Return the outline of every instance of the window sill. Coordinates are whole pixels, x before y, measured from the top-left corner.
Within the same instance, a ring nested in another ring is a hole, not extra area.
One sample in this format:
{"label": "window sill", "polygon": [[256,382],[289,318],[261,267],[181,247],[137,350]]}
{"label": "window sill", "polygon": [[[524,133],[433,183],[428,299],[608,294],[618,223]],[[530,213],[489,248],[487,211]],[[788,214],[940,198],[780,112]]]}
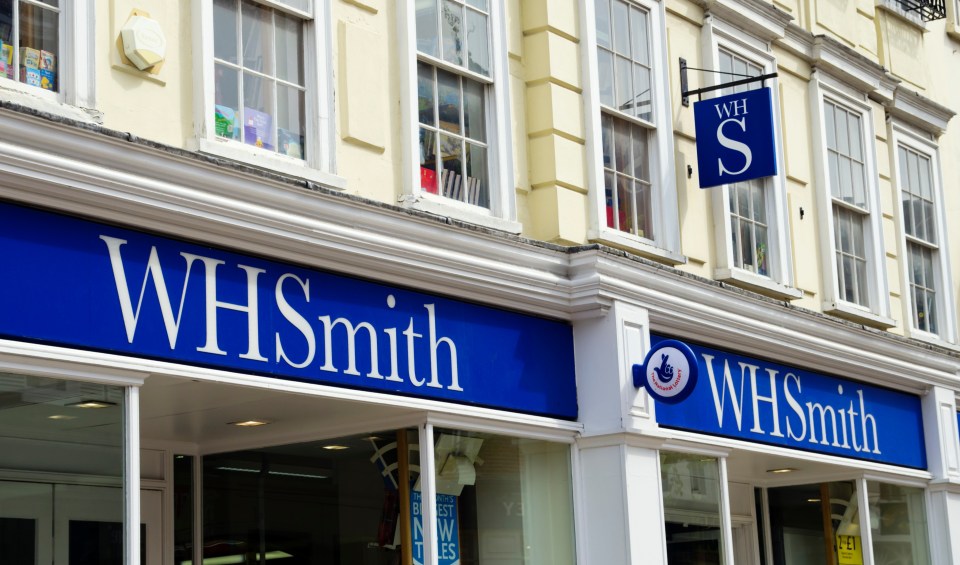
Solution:
{"label": "window sill", "polygon": [[910,12],[905,11],[899,4],[898,0],[877,0],[875,6],[877,8],[885,11],[907,24],[922,32],[928,31],[926,24],[920,17]]}
{"label": "window sill", "polygon": [[336,175],[311,167],[303,160],[272,153],[253,147],[246,146],[242,144],[225,140],[198,139],[197,144],[200,152],[240,162],[252,166],[298,177],[315,182],[329,188],[346,189],[346,179]]}
{"label": "window sill", "polygon": [[639,254],[645,257],[670,265],[679,265],[687,263],[687,258],[680,253],[656,246],[652,241],[643,239],[637,236],[604,227],[595,236],[591,238],[591,242],[599,243]]}
{"label": "window sill", "polygon": [[31,86],[6,78],[0,78],[0,91],[4,100],[54,116],[88,124],[100,124],[99,112],[88,112],[81,108],[63,103],[63,96],[57,92],[44,90],[38,87]]}
{"label": "window sill", "polygon": [[854,305],[847,303],[829,302],[823,304],[823,309],[824,313],[836,316],[853,322],[880,329],[889,329],[894,327],[898,324],[894,319],[871,312]]}
{"label": "window sill", "polygon": [[956,343],[946,340],[938,335],[918,330],[914,328],[910,328],[908,337],[912,339],[932,345],[949,349],[960,352],[960,346]]}
{"label": "window sill", "polygon": [[489,209],[426,193],[422,193],[417,196],[406,195],[400,198],[400,203],[402,207],[485,227],[514,234],[520,234],[523,226],[518,222],[497,217]]}
{"label": "window sill", "polygon": [[715,280],[727,283],[771,297],[783,300],[795,300],[801,298],[803,294],[801,290],[781,284],[767,277],[743,270],[734,268],[735,269],[720,269],[715,272]]}

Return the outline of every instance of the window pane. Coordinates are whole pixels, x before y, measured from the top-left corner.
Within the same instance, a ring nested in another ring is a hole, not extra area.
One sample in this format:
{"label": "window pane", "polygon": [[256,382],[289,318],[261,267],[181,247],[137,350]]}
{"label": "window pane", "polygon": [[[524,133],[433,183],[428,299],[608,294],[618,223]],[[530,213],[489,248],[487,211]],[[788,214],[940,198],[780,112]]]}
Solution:
{"label": "window pane", "polygon": [[614,188],[614,174],[608,171],[604,173],[604,183],[607,226],[612,228],[619,229],[620,222],[619,213],[619,207],[616,192]]}
{"label": "window pane", "polygon": [[636,113],[636,93],[633,88],[632,81],[632,65],[628,59],[621,57],[616,57],[616,109],[632,115]]}
{"label": "window pane", "polygon": [[760,226],[756,226],[754,233],[754,244],[756,260],[757,273],[765,276],[769,276],[768,261],[768,257],[767,228]]}
{"label": "window pane", "polygon": [[461,106],[459,78],[456,75],[437,69],[439,104],[439,113],[440,127],[445,130],[458,134],[462,132],[461,125]]}
{"label": "window pane", "polygon": [[639,65],[634,65],[634,74],[636,94],[634,98],[635,110],[634,114],[638,117],[648,121],[652,121],[652,97],[650,77],[650,69]]}
{"label": "window pane", "polygon": [[420,185],[422,190],[438,195],[438,182],[436,152],[437,135],[435,131],[420,127],[419,132],[420,164]]}
{"label": "window pane", "polygon": [[240,106],[239,99],[239,71],[220,64],[215,64],[215,132],[217,136],[237,140],[241,139],[240,117],[239,112]]}
{"label": "window pane", "polygon": [[838,180],[840,195],[843,201],[853,204],[855,203],[853,192],[853,188],[851,180],[851,162],[849,158],[842,156],[838,158],[839,171]]}
{"label": "window pane", "polygon": [[619,229],[626,232],[633,233],[637,233],[637,226],[635,220],[635,203],[633,185],[632,180],[628,177],[617,175],[617,198],[620,206],[619,215],[620,224]]}
{"label": "window pane", "polygon": [[458,65],[463,65],[463,42],[464,38],[463,29],[463,6],[449,0],[444,0],[442,7],[441,30],[442,52],[442,56],[445,61]]}
{"label": "window pane", "polygon": [[485,128],[485,115],[484,86],[477,82],[465,78],[462,79],[464,87],[464,116],[466,136],[471,139],[483,142],[486,141]]}
{"label": "window pane", "polygon": [[717,460],[709,457],[661,451],[660,455],[667,554],[667,562],[673,565],[695,564],[700,565],[719,565],[723,564],[719,469]]}
{"label": "window pane", "polygon": [[610,0],[597,0],[596,5],[596,24],[597,42],[598,46],[609,49],[612,48],[612,42],[610,24]]}
{"label": "window pane", "polygon": [[857,115],[849,113],[848,117],[850,156],[857,161],[863,162],[862,141],[862,133],[861,118]]}
{"label": "window pane", "polygon": [[268,74],[273,74],[273,63],[272,15],[270,11],[255,4],[244,2],[241,7],[242,19],[242,32],[243,64],[245,68]]}
{"label": "window pane", "polygon": [[647,38],[648,25],[646,12],[640,10],[632,7],[630,11],[631,21],[631,27],[633,43],[633,57],[634,61],[649,66],[648,37]]}
{"label": "window pane", "polygon": [[444,135],[440,135],[440,154],[442,162],[440,192],[443,196],[457,200],[462,200],[463,190],[463,174],[462,160],[463,156],[462,139]]}
{"label": "window pane", "polygon": [[473,10],[467,9],[467,16],[468,67],[470,70],[486,76],[490,76],[490,70],[488,46],[488,31],[487,16]]}
{"label": "window pane", "polygon": [[460,555],[450,555],[446,562],[483,564],[496,563],[506,564],[537,563],[556,565],[573,565],[575,561],[570,448],[563,444],[483,433],[468,432],[437,428],[434,433],[438,518],[437,530],[440,545],[450,545],[452,532],[459,532]]}
{"label": "window pane", "polygon": [[641,181],[635,182],[636,190],[636,205],[638,221],[638,230],[637,235],[651,239],[653,238],[652,212],[651,189],[649,185]]}
{"label": "window pane", "polygon": [[20,3],[19,38],[21,69],[21,82],[48,90],[58,90],[58,74],[59,38],[58,14],[54,11],[27,4]]}
{"label": "window pane", "polygon": [[297,88],[280,85],[278,89],[278,153],[301,159],[305,157],[305,93]]}
{"label": "window pane", "polygon": [[467,4],[476,8],[482,11],[487,12],[488,8],[487,0],[467,0]]}
{"label": "window pane", "polygon": [[836,110],[834,105],[829,103],[824,103],[824,117],[827,142],[827,147],[835,151],[837,148],[836,125]]}
{"label": "window pane", "polygon": [[422,53],[436,57],[439,57],[439,42],[437,4],[436,0],[416,0],[416,28],[417,50]]}
{"label": "window pane", "polygon": [[614,92],[614,57],[611,53],[603,49],[598,49],[598,68],[600,104],[610,107],[615,107]]}
{"label": "window pane", "polygon": [[617,172],[629,174],[632,173],[631,128],[630,124],[623,120],[615,120],[615,142],[616,168]]}
{"label": "window pane", "polygon": [[638,179],[649,180],[648,150],[647,133],[645,129],[639,126],[633,125],[633,176]]}
{"label": "window pane", "polygon": [[237,51],[238,47],[237,40],[237,0],[214,0],[213,7],[214,33],[214,57],[234,64],[238,63]]}
{"label": "window pane", "polygon": [[850,130],[848,124],[848,117],[847,112],[837,107],[836,112],[836,136],[837,150],[840,154],[848,156],[850,155],[850,141],[849,136]]}
{"label": "window pane", "polygon": [[762,180],[749,181],[748,187],[749,185],[752,195],[752,205],[753,217],[755,221],[766,225],[766,222],[765,186]]}
{"label": "window pane", "polygon": [[853,202],[856,206],[866,209],[867,207],[865,180],[865,168],[863,164],[855,161],[850,161],[851,165],[851,174]]}
{"label": "window pane", "polygon": [[244,101],[243,118],[243,139],[245,143],[270,150],[275,148],[273,117],[271,113],[274,106],[273,82],[249,73],[243,73],[243,97]]}
{"label": "window pane", "polygon": [[613,42],[615,51],[617,54],[629,57],[631,53],[631,46],[629,28],[629,9],[627,4],[621,0],[613,0],[613,12],[612,16],[614,32]]}
{"label": "window pane", "polygon": [[486,148],[476,145],[468,143],[466,146],[467,152],[467,180],[463,200],[468,203],[485,207],[489,207],[489,194],[487,178],[488,173],[487,154]]}
{"label": "window pane", "polygon": [[303,42],[302,26],[299,20],[280,13],[276,13],[277,73],[277,77],[284,81],[303,86],[303,64],[301,53]]}
{"label": "window pane", "polygon": [[613,145],[614,143],[613,118],[604,114],[601,119],[603,167],[611,169],[615,167]]}
{"label": "window pane", "polygon": [[430,66],[419,62],[418,67],[418,104],[419,122],[436,127],[435,104],[434,68]]}
{"label": "window pane", "polygon": [[928,537],[925,504],[925,493],[923,489],[882,483],[875,481],[867,481],[867,488],[871,519],[870,524],[872,536],[874,559],[876,563],[908,563],[918,565],[922,565],[931,563]]}

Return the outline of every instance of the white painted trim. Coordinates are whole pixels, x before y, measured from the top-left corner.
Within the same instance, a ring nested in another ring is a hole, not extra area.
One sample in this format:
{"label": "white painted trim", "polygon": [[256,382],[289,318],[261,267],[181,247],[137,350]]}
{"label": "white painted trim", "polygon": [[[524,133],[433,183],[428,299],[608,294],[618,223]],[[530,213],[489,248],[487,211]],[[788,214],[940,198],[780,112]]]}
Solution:
{"label": "white painted trim", "polygon": [[[599,92],[595,14],[593,2],[580,2],[581,64],[586,82],[583,92],[585,108],[585,125],[588,184],[591,188],[589,207],[588,238],[593,241],[608,242],[614,245],[624,247],[672,264],[686,263],[680,244],[677,171],[675,166],[671,96],[668,65],[654,63],[651,75],[654,90],[653,107],[654,141],[651,145],[651,170],[650,181],[653,186],[651,208],[654,212],[652,220],[653,238],[643,238],[607,227],[605,219],[605,200],[602,155],[601,108]],[[650,17],[650,60],[656,62],[666,61],[668,52],[666,40],[666,17],[664,3],[658,0],[628,0],[634,4],[647,10]]]}
{"label": "white painted trim", "polygon": [[861,538],[863,565],[874,565],[873,546],[871,522],[870,517],[868,495],[866,479],[861,478],[855,481],[858,500],[858,514]]}
{"label": "white painted trim", "polygon": [[436,479],[433,424],[426,423],[419,427],[420,463],[421,508],[423,555],[422,565],[435,565],[439,563],[438,552],[436,495]]}
{"label": "white painted trim", "polygon": [[123,522],[124,536],[123,552],[125,565],[140,565],[140,431],[140,389],[134,385],[124,388],[123,430],[124,434],[124,475],[123,482],[124,504],[124,518]]}
{"label": "white painted trim", "polygon": [[[762,179],[765,194],[768,237],[770,244],[770,276],[761,275],[735,267],[730,220],[729,185],[710,188],[713,206],[717,263],[715,278],[731,280],[787,300],[802,298],[802,292],[794,287],[792,247],[789,237],[789,222],[787,205],[786,164],[783,148],[784,135],[780,108],[779,81],[775,78],[770,80],[775,148],[774,154],[778,164],[778,175]],[[701,42],[703,48],[702,59],[709,63],[710,68],[719,69],[719,51],[724,49],[745,59],[761,68],[764,74],[775,73],[778,67],[776,57],[769,44],[740,30],[735,26],[713,16],[706,16],[702,27]],[[732,81],[736,78],[710,73],[711,85]]]}
{"label": "white painted trim", "polygon": [[[896,323],[890,318],[890,305],[882,228],[882,211],[879,193],[879,180],[876,165],[876,140],[872,107],[864,95],[852,97],[820,71],[815,71],[809,86],[810,112],[812,117],[816,185],[820,187],[816,192],[817,209],[819,220],[819,237],[824,310],[832,309],[843,315],[858,318],[869,324],[890,327]],[[864,236],[868,265],[869,280],[867,286],[870,295],[867,315],[859,316],[858,312],[862,307],[839,299],[840,293],[834,244],[833,201],[829,176],[824,105],[828,101],[860,115],[863,127],[862,136],[868,206]]]}
{"label": "white painted trim", "polygon": [[[946,230],[947,222],[938,145],[926,137],[917,134],[901,124],[889,120],[887,129],[894,202],[894,223],[896,227],[902,311],[905,330],[909,336],[921,339],[941,340],[953,344],[957,344],[957,312],[954,297],[949,249],[949,235]],[[932,191],[934,199],[936,229],[937,259],[935,266],[935,274],[938,280],[937,293],[937,316],[942,328],[940,334],[932,334],[919,330],[914,326],[913,303],[910,293],[910,275],[908,249],[903,222],[904,214],[900,165],[898,154],[901,145],[930,158]]]}
{"label": "white painted trim", "polygon": [[721,545],[721,551],[724,556],[723,563],[735,564],[733,544],[733,533],[730,504],[729,479],[727,473],[726,457],[722,457],[717,459],[716,463],[719,471],[720,521],[722,530]]}
{"label": "white painted trim", "polygon": [[435,428],[447,428],[465,431],[479,432],[511,437],[538,440],[571,445],[578,439],[579,431],[560,428],[537,428],[489,419],[485,420],[469,417],[456,413],[439,413],[431,412],[426,415],[426,421]]}

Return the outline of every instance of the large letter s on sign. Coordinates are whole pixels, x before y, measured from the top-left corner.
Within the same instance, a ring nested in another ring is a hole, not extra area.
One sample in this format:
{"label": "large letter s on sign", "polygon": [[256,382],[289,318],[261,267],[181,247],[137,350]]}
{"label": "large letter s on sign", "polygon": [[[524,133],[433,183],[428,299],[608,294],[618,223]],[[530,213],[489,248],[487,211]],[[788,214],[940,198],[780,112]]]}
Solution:
{"label": "large letter s on sign", "polygon": [[717,138],[719,143],[726,148],[736,151],[744,155],[746,161],[744,165],[740,170],[734,171],[730,171],[725,168],[722,160],[718,157],[719,173],[721,175],[725,174],[738,175],[744,173],[750,166],[752,162],[752,152],[749,146],[741,142],[730,139],[724,135],[723,130],[726,123],[733,122],[739,124],[742,130],[746,132],[745,117],[738,118],[740,119],[732,118],[726,119],[717,126]]}

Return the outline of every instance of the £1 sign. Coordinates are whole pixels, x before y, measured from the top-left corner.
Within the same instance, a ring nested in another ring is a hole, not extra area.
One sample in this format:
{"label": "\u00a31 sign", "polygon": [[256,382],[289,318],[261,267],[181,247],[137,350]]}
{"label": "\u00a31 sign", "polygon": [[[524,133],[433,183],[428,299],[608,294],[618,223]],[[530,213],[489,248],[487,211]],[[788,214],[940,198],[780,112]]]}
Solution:
{"label": "\u00a31 sign", "polygon": [[770,176],[777,175],[774,126],[771,89],[764,87],[697,102],[694,105],[700,187],[705,188]]}

